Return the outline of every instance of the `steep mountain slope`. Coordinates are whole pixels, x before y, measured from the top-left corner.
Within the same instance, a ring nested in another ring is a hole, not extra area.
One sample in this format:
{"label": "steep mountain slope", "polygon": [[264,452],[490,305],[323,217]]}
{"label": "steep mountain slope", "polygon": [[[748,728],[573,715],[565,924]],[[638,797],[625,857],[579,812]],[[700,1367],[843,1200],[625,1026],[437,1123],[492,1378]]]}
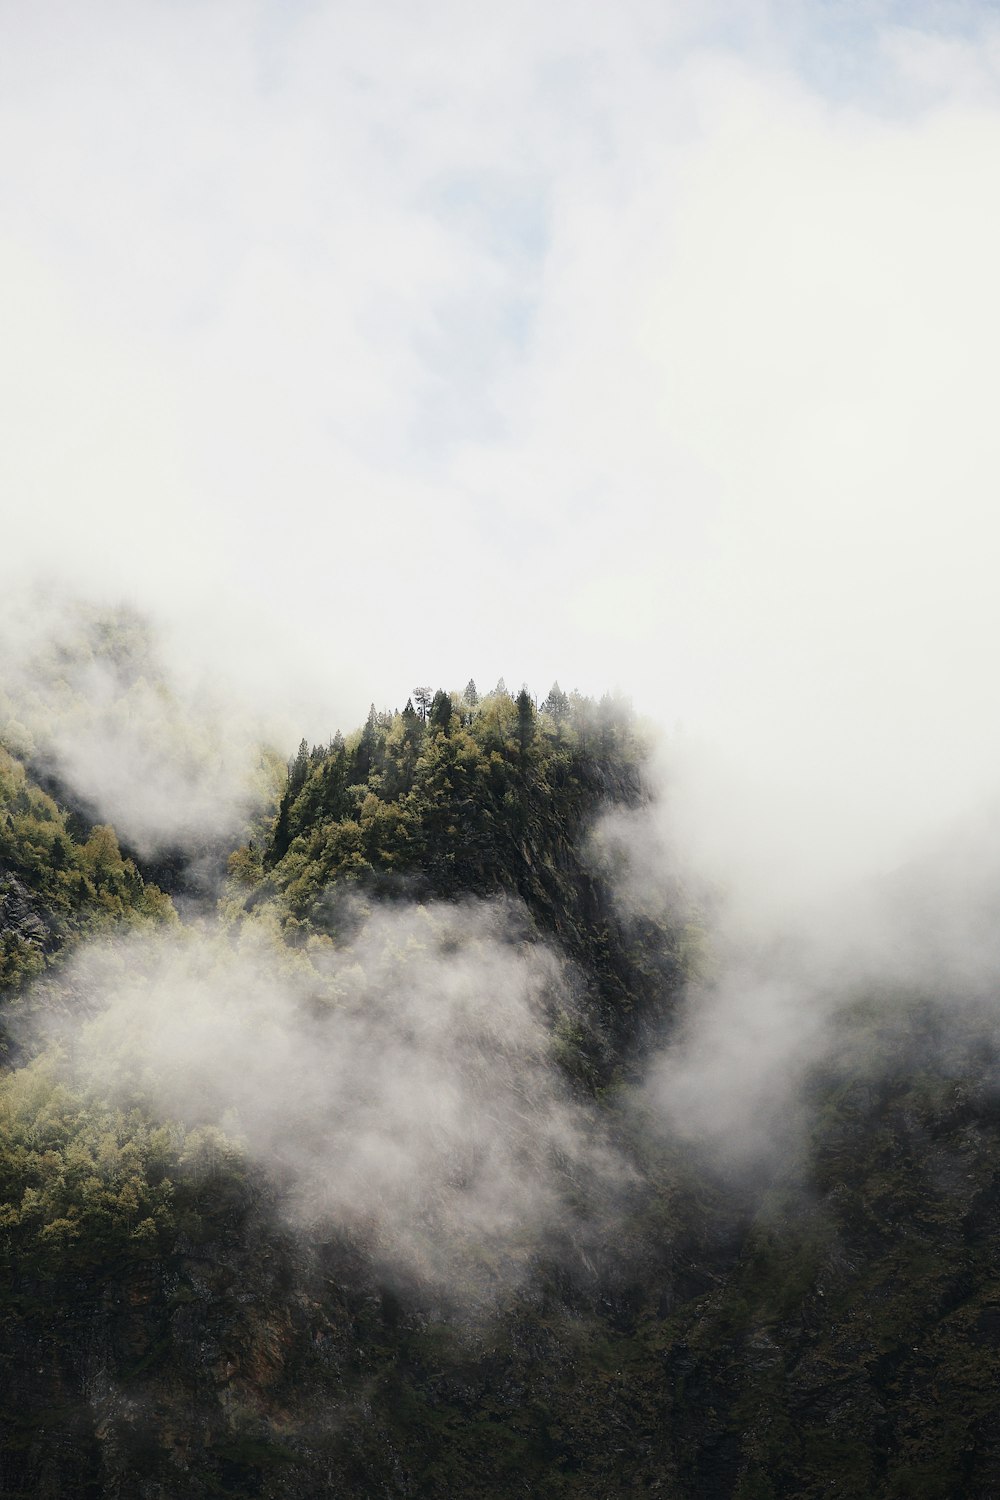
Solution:
{"label": "steep mountain slope", "polygon": [[[1000,1494],[1000,1129],[994,1011],[925,989],[856,996],[837,1019],[837,1048],[813,1065],[784,1148],[739,1171],[668,1131],[639,1084],[643,1050],[669,1034],[696,939],[694,913],[677,892],[659,917],[628,915],[592,828],[606,809],[642,806],[642,746],[622,709],[551,694],[545,705],[472,691],[370,719],[355,737],[295,757],[270,841],[235,850],[211,951],[222,968],[242,942],[274,943],[295,976],[304,1033],[321,1049],[330,1016],[355,1029],[388,974],[401,1030],[419,1032],[424,1011],[406,1007],[407,985],[448,983],[447,956],[462,940],[440,913],[495,912],[493,954],[548,955],[538,972],[552,1110],[571,1109],[578,1141],[601,1142],[601,1171],[582,1172],[572,1147],[517,1159],[551,1189],[543,1230],[505,1229],[499,1250],[463,1241],[458,1274],[377,1252],[369,1214],[305,1220],[290,1213],[304,1140],[276,1166],[254,1154],[252,1121],[165,1112],[146,1074],[116,1096],[78,1065],[80,1031],[43,1034],[0,1083],[1,1493],[38,1496],[452,1496],[897,1497]],[[161,924],[171,910],[113,850],[111,833],[75,842],[60,810],[9,756],[5,761],[7,906],[2,907],[11,994],[48,965],[46,1007],[64,1018],[101,1009],[93,968],[54,964],[62,945],[106,923]],[[496,1071],[516,1101],[520,1074],[500,1030],[486,1028],[487,1066],[464,1099],[470,1109]],[[391,917],[417,905],[441,940],[435,957]],[[460,1162],[445,1187],[462,1201],[471,1167]],[[468,991],[440,992],[460,1026]],[[357,943],[385,915],[384,950]],[[147,988],[166,959],[153,948]]]}
{"label": "steep mountain slope", "polygon": [[103,927],[173,919],[171,903],[154,885],[145,883],[132,861],[123,858],[113,829],[106,825],[89,826],[84,837],[74,835],[72,818],[30,776],[23,765],[0,745],[0,991],[14,989],[43,970],[63,947]]}
{"label": "steep mountain slope", "polygon": [[509,897],[521,902],[538,936],[551,939],[578,968],[578,980],[587,990],[591,1046],[600,1048],[600,1075],[606,1081],[645,1027],[661,1023],[683,978],[685,934],[678,910],[660,922],[623,913],[589,839],[595,820],[608,807],[637,807],[645,797],[642,778],[644,747],[625,705],[566,697],[556,685],[539,714],[525,691],[514,701],[503,691],[480,698],[470,683],[473,702],[440,692],[430,701],[425,721],[409,704],[400,715],[378,715],[373,706],[365,727],[348,741],[309,751],[304,741],[293,763],[271,841],[259,862],[248,848],[234,856],[233,872],[250,890],[247,907],[272,900],[280,911],[286,940],[301,944],[316,934],[336,939],[350,922],[347,894],[380,901]]}

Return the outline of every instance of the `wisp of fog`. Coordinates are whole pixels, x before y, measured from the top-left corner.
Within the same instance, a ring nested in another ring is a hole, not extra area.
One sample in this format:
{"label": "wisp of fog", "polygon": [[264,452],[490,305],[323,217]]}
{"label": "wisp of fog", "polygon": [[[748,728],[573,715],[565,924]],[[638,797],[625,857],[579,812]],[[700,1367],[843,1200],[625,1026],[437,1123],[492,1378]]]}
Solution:
{"label": "wisp of fog", "polygon": [[165,847],[201,848],[218,838],[236,842],[247,819],[265,805],[276,789],[274,757],[266,757],[261,719],[218,684],[190,675],[183,681],[164,659],[160,636],[149,617],[129,607],[102,607],[65,590],[37,586],[8,591],[0,603],[0,740],[42,774],[52,774],[95,819],[109,821],[134,850],[148,856]]}
{"label": "wisp of fog", "polygon": [[926,1005],[972,1029],[993,1027],[1000,1002],[1000,940],[994,915],[1000,898],[1000,839],[996,799],[984,799],[944,828],[913,823],[890,863],[882,832],[866,843],[864,829],[849,825],[856,847],[812,841],[810,822],[796,823],[793,809],[765,783],[731,776],[732,761],[682,739],[661,745],[648,770],[650,801],[638,811],[609,810],[594,828],[592,846],[603,870],[611,872],[623,920],[655,916],[688,931],[689,974],[663,1046],[647,1057],[645,1093],[665,1132],[705,1148],[726,1168],[754,1167],[796,1157],[810,1125],[806,1087],[812,1071],[850,1056],[848,1016],[854,1006],[875,1004],[888,1016]]}
{"label": "wisp of fog", "polygon": [[[652,913],[687,930],[692,976],[659,1052],[647,1059],[647,1097],[665,1130],[735,1161],[789,1151],[802,1130],[803,1080],[838,1044],[837,1015],[864,989],[934,992],[944,1004],[981,1003],[1000,987],[991,906],[997,887],[997,421],[1000,33],[992,6],[761,3],[348,6],[212,7],[62,7],[59,50],[42,7],[11,8],[0,53],[0,182],[9,230],[0,241],[4,437],[0,735],[140,852],[242,838],[246,818],[273,793],[260,716],[318,741],[433,673],[460,683],[472,672],[630,692],[644,713],[690,732],[667,735],[646,810],[611,814],[594,839],[613,868],[623,921]],[[560,1216],[562,1177],[605,1171],[590,1120],[546,1062],[545,997],[560,994],[556,955],[507,941],[484,908],[382,911],[344,949],[301,960],[215,927],[78,955],[70,979],[101,992],[105,1008],[73,1036],[78,1065],[109,1089],[146,1090],[162,1109],[232,1120],[251,1152],[285,1175],[297,1216],[344,1215],[386,1253],[431,1276],[479,1236],[516,1262]],[[110,629],[75,598],[84,581],[167,622],[162,639],[125,612]],[[53,579],[48,596],[15,591],[37,573]],[[203,658],[226,690],[198,679]]]}
{"label": "wisp of fog", "polygon": [[238,935],[213,923],[83,949],[59,984],[64,1003],[43,1022],[64,1047],[78,1081],[119,1105],[142,1102],[161,1118],[219,1126],[279,1185],[284,1213],[298,1228],[351,1235],[385,1270],[471,1304],[517,1282],[540,1252],[585,1244],[592,1230],[578,1202],[607,1206],[627,1172],[590,1110],[573,1096],[554,1061],[552,1024],[573,1004],[564,965],[546,945],[525,941],[524,917],[501,903],[381,907],[359,920],[354,937],[343,947],[321,942],[308,957],[280,945],[269,930],[250,924]]}

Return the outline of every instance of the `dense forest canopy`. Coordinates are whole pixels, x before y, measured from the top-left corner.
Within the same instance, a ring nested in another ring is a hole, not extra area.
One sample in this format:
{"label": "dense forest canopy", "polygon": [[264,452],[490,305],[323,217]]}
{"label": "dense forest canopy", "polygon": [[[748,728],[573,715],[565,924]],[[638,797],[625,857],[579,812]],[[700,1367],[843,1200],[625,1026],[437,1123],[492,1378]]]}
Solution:
{"label": "dense forest canopy", "polygon": [[642,956],[626,934],[611,894],[598,878],[588,840],[596,816],[605,805],[637,806],[645,795],[642,772],[645,747],[628,703],[608,697],[597,703],[554,686],[539,706],[525,687],[513,698],[500,683],[494,692],[480,696],[472,680],[461,695],[418,688],[400,713],[371,711],[361,730],[311,749],[303,739],[291,763],[271,835],[262,848],[247,844],[228,863],[234,886],[245,888],[244,909],[276,900],[287,942],[337,935],[337,914],[345,909],[330,892],[415,900],[511,895],[524,903],[538,929],[556,939],[603,996],[601,1026],[622,1045],[637,1010],[662,1004],[679,981],[680,917],[658,931],[658,943]]}
{"label": "dense forest canopy", "polygon": [[[220,864],[216,830],[165,866],[178,906],[150,879],[157,855],[123,854],[116,834],[12,733],[0,755],[0,978],[7,1063],[0,1084],[0,1306],[5,1397],[0,1472],[6,1493],[164,1496],[574,1495],[987,1497],[1000,1476],[996,1421],[1000,1141],[992,1003],[901,984],[846,993],[835,1017],[837,1043],[806,1060],[776,1150],[751,1157],[676,1131],[647,1082],[653,1061],[674,1056],[690,1004],[711,995],[713,960],[701,893],[669,876],[631,901],[620,828],[649,814],[648,742],[621,700],[478,690],[471,680],[461,693],[418,687],[400,712],[371,711],[360,729],[293,754],[269,811],[258,811]],[[185,883],[183,860],[217,869],[217,885]]]}
{"label": "dense forest canopy", "polygon": [[941,1500],[1000,1500],[1000,746],[996,368],[1000,247],[1000,9],[988,0],[638,0],[539,4],[100,1],[0,7],[0,1500]]}

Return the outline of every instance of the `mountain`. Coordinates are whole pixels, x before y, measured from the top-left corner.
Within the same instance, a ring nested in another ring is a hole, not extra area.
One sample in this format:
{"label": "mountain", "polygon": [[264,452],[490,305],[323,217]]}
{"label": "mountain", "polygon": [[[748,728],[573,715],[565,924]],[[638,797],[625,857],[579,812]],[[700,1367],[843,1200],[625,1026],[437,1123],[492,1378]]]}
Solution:
{"label": "mountain", "polygon": [[216,909],[204,899],[176,911],[107,825],[85,826],[12,752],[0,751],[0,933],[7,1067],[0,1084],[1,1494],[39,1497],[517,1497],[947,1497],[1000,1495],[1000,1112],[993,996],[959,1002],[938,983],[874,984],[845,996],[834,1017],[834,1042],[807,1061],[776,1148],[747,1157],[668,1129],[645,1082],[650,1059],[677,1044],[690,982],[712,983],[702,899],[672,880],[629,903],[615,821],[641,817],[649,801],[644,741],[625,706],[552,691],[540,707],[527,692],[479,695],[471,682],[464,694],[430,693],[324,746],[300,745],[274,816],[232,854]]}

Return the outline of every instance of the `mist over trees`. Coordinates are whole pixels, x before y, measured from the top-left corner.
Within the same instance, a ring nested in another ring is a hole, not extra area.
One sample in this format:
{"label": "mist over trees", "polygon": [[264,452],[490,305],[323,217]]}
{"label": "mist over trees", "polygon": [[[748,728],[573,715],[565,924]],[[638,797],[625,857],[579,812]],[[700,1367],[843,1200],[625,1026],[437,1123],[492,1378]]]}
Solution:
{"label": "mist over trees", "polygon": [[[66,1494],[234,1495],[523,1495],[804,1496],[986,1495],[1000,1459],[996,1444],[995,1185],[1000,1149],[991,1082],[997,1063],[990,958],[972,913],[954,930],[963,955],[919,947],[933,963],[887,966],[879,950],[820,981],[830,951],[793,934],[740,951],[720,920],[723,896],[678,863],[647,737],[624,701],[550,690],[479,693],[472,679],[461,693],[419,686],[398,712],[372,708],[359,728],[315,745],[303,737],[212,886],[191,887],[171,865],[177,908],[151,877],[158,853],[124,855],[115,830],[56,777],[43,789],[24,727],[9,719],[0,756],[0,984],[5,1065],[0,1081],[0,1367],[11,1398],[0,1437],[3,1482],[47,1500]],[[924,917],[959,898],[909,877],[897,918],[879,915],[884,945],[911,944],[915,889]],[[183,857],[203,866],[207,845],[193,837]]]}
{"label": "mist over trees", "polygon": [[318,0],[252,3],[0,5],[0,1500],[1000,1500],[1000,610],[996,372],[1000,330],[1000,7],[985,0],[734,0],[556,4]]}

